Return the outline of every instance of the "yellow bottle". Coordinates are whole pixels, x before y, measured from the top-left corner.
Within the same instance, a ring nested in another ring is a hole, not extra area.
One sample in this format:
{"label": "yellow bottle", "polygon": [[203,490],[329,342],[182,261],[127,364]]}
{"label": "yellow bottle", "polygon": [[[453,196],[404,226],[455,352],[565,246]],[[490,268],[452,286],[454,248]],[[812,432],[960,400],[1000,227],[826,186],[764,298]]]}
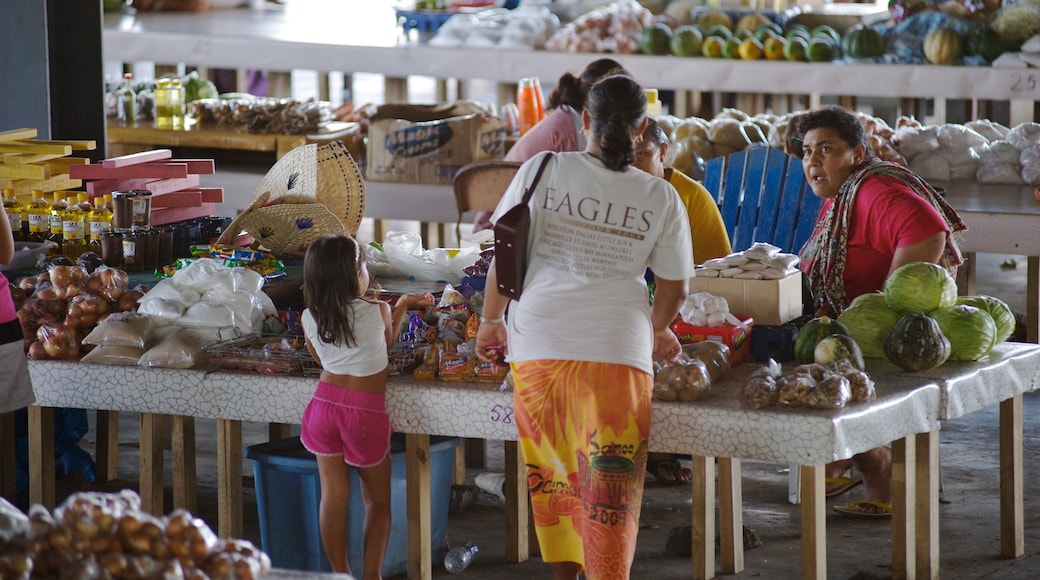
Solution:
{"label": "yellow bottle", "polygon": [[112,211],[112,197],[111,193],[103,194],[103,201],[104,208],[110,212]]}
{"label": "yellow bottle", "polygon": [[16,197],[13,189],[9,188],[3,188],[3,205],[10,224],[10,228],[15,242],[22,242],[26,241],[26,234],[22,228],[22,223],[23,205]]}
{"label": "yellow bottle", "polygon": [[53,242],[57,245],[49,251],[49,255],[56,255],[61,253],[63,242],[63,216],[68,204],[64,198],[62,191],[55,191],[53,194],[53,200],[50,207],[49,230],[48,240]]}
{"label": "yellow bottle", "polygon": [[78,205],[76,195],[70,195],[68,199],[68,206],[63,215],[63,229],[64,239],[62,247],[62,253],[69,258],[75,260],[86,251],[87,247],[86,233],[84,227],[86,217]]}
{"label": "yellow bottle", "polygon": [[104,205],[106,196],[99,195],[94,197],[94,207],[89,214],[90,232],[88,247],[88,251],[92,251],[99,256],[102,256],[101,239],[102,233],[112,232],[112,213]]}
{"label": "yellow bottle", "polygon": [[32,190],[32,200],[25,205],[25,212],[28,217],[28,236],[27,241],[42,243],[46,241],[50,233],[49,226],[49,220],[51,212],[50,204],[44,198],[44,192],[41,190]]}
{"label": "yellow bottle", "polygon": [[93,206],[90,201],[89,193],[85,192],[78,192],[76,198],[76,202],[83,216],[83,223],[84,239],[89,241],[90,233],[90,215],[93,210]]}

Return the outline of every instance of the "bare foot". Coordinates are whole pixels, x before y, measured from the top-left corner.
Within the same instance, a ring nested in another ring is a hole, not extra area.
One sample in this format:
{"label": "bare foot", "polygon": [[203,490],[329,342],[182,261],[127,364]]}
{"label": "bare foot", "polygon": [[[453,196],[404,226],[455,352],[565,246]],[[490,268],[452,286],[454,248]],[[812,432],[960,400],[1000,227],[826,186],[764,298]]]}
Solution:
{"label": "bare foot", "polygon": [[[887,447],[878,447],[854,456],[853,461],[856,467],[862,472],[868,500],[876,501],[891,505],[891,450]],[[861,510],[869,513],[874,506],[864,506]]]}
{"label": "bare foot", "polygon": [[852,459],[845,459],[829,463],[825,467],[825,476],[830,482],[825,488],[825,492],[829,497],[836,489],[847,487],[847,483],[840,481],[835,481],[848,476],[846,474],[852,468],[854,463]]}

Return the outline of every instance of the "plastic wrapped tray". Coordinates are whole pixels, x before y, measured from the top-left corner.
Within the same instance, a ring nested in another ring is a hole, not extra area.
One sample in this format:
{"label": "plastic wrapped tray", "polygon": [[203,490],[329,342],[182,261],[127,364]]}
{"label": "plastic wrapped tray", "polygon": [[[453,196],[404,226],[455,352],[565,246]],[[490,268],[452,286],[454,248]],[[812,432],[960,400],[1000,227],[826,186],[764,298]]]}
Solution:
{"label": "plastic wrapped tray", "polygon": [[304,376],[304,370],[300,351],[306,352],[302,338],[283,335],[249,334],[210,345],[205,348],[211,370],[238,372],[257,374],[270,374],[296,376]]}

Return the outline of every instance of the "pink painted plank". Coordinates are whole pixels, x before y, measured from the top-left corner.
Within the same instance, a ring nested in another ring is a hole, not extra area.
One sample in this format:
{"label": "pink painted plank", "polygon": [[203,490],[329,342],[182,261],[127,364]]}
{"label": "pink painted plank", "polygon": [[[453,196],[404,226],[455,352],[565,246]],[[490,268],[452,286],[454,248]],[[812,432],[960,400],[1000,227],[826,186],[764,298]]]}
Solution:
{"label": "pink painted plank", "polygon": [[73,165],[69,167],[69,177],[75,179],[120,179],[143,178],[184,178],[188,176],[187,163],[145,163],[115,168],[107,168],[98,164],[84,165]]}
{"label": "pink painted plank", "polygon": [[214,160],[210,159],[169,159],[171,160],[149,163],[153,165],[162,165],[171,163],[182,164],[186,164],[188,168],[188,173],[193,174],[213,174],[215,170]]}
{"label": "pink painted plank", "polygon": [[186,208],[168,208],[153,210],[150,215],[151,226],[161,225],[183,220],[211,216],[215,211],[215,204],[211,203],[204,203],[198,207]]}
{"label": "pink painted plank", "polygon": [[93,195],[97,195],[111,193],[115,191],[126,191],[134,189],[148,189],[148,185],[159,180],[155,178],[140,178],[138,179],[104,179],[89,181],[86,184],[87,191]]}
{"label": "pink painted plank", "polygon": [[221,203],[224,201],[224,188],[201,188],[202,202]]}
{"label": "pink painted plank", "polygon": [[202,193],[198,190],[184,190],[176,192],[167,193],[157,196],[153,196],[151,202],[153,210],[161,208],[186,207],[199,207],[202,203]]}
{"label": "pink painted plank", "polygon": [[169,149],[155,149],[157,150],[145,151],[102,160],[102,166],[108,168],[116,168],[172,158],[172,151]]}

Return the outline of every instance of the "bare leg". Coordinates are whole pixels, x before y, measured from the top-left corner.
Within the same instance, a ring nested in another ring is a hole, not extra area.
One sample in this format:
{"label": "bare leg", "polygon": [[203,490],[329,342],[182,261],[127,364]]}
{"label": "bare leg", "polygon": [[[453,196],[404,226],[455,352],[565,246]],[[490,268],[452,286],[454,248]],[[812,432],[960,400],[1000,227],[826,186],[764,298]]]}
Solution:
{"label": "bare leg", "polygon": [[574,562],[555,562],[550,564],[552,571],[552,580],[578,580],[582,567],[578,564]]}
{"label": "bare leg", "polygon": [[[854,463],[853,459],[844,459],[828,463],[825,467],[825,476],[828,478],[836,478],[843,477],[847,471],[853,467]],[[841,484],[830,484],[827,488],[827,492],[836,487]]]}
{"label": "bare leg", "polygon": [[388,454],[381,463],[376,466],[367,468],[358,468],[361,485],[362,496],[365,506],[364,537],[364,580],[381,580],[381,569],[384,561],[391,529],[391,458]]}
{"label": "bare leg", "polygon": [[349,467],[345,464],[342,456],[317,456],[321,489],[321,497],[319,515],[319,527],[323,548],[334,572],[350,573],[349,563],[347,555],[347,513],[350,494]]}

